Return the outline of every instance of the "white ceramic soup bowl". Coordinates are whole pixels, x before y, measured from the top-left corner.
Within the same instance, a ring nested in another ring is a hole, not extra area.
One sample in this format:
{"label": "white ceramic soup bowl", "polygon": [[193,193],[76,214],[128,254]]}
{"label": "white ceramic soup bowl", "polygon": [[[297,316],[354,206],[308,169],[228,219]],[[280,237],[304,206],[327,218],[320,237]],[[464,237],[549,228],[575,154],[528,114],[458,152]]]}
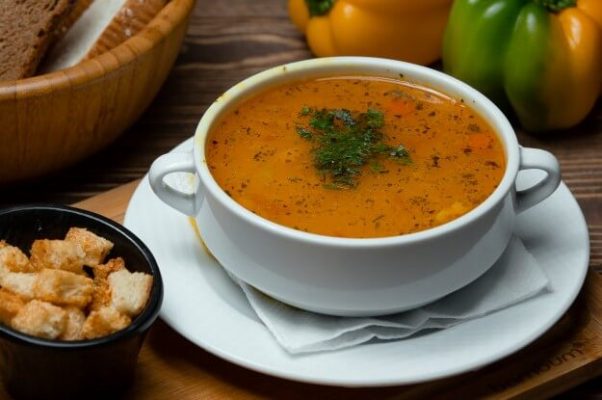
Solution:
{"label": "white ceramic soup bowl", "polygon": [[[436,300],[470,283],[492,266],[506,247],[511,236],[516,215],[543,200],[555,191],[560,181],[559,165],[555,157],[546,151],[520,147],[512,127],[501,111],[484,96],[464,83],[433,69],[393,60],[357,57],[338,57],[307,60],[272,68],[251,77],[236,85],[217,99],[205,113],[196,129],[193,151],[188,153],[169,153],[158,158],[151,167],[149,177],[154,192],[166,203],[180,211],[196,218],[206,245],[223,267],[237,277],[272,297],[299,308],[332,315],[353,316],[381,315],[410,309]],[[272,87],[304,79],[342,75],[363,75],[398,78],[424,85],[466,102],[494,128],[502,142],[507,162],[506,170],[498,187],[482,204],[466,214],[443,225],[419,232],[392,237],[360,239],[333,237],[303,232],[274,223],[255,214],[238,204],[221,189],[212,176],[205,159],[205,144],[208,133],[219,118],[242,101]],[[188,172],[197,174],[199,183],[195,193],[187,194],[174,189],[165,182],[166,175],[176,172]],[[546,177],[531,188],[516,192],[515,183],[518,172],[524,169],[538,169],[547,172]]]}

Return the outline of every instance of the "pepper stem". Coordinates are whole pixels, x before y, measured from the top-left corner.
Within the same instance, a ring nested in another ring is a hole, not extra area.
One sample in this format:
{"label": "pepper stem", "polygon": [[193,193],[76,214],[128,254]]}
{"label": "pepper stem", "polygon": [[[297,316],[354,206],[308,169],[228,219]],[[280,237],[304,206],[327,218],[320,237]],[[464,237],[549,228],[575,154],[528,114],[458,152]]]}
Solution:
{"label": "pepper stem", "polygon": [[534,0],[535,3],[545,7],[548,11],[553,12],[558,12],[566,8],[575,7],[577,0]]}
{"label": "pepper stem", "polygon": [[336,0],[304,0],[307,6],[310,14],[310,16],[319,16],[327,14],[333,6]]}

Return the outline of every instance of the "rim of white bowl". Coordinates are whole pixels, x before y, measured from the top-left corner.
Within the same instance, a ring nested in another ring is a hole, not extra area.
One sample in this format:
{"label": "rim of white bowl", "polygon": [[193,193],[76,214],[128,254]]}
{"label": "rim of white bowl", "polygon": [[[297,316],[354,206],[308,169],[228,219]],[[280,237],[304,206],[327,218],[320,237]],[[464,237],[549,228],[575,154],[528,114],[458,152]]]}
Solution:
{"label": "rim of white bowl", "polygon": [[[215,100],[203,115],[195,131],[193,150],[195,166],[202,182],[202,187],[231,212],[250,224],[260,229],[289,239],[326,246],[365,248],[397,246],[410,244],[450,234],[478,220],[504,199],[514,184],[519,168],[519,146],[515,132],[507,118],[494,103],[478,91],[467,84],[445,73],[423,66],[396,60],[368,57],[326,57],[306,60],[280,65],[255,74],[236,84]],[[292,82],[321,77],[342,76],[359,76],[398,77],[405,81],[436,90],[453,98],[461,99],[489,123],[497,134],[504,148],[506,159],[506,169],[503,177],[498,186],[486,200],[467,213],[446,223],[425,230],[401,235],[369,238],[350,238],[330,236],[301,231],[271,221],[248,210],[225,193],[215,180],[209,170],[205,158],[205,139],[213,123],[231,107],[269,88]]]}

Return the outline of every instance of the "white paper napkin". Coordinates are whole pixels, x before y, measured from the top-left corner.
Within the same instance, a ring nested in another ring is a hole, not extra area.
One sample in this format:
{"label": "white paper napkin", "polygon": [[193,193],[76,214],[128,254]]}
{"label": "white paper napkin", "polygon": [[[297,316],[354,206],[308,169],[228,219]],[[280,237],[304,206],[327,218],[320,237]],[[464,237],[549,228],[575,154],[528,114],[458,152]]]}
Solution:
{"label": "white paper napkin", "polygon": [[361,344],[373,339],[390,340],[401,340],[424,330],[433,329],[445,329],[466,321],[484,316],[529,299],[546,292],[548,285],[548,279],[540,267],[518,238],[513,238],[505,252],[494,266],[481,277],[469,285],[435,302],[421,308],[397,314],[373,318],[355,317],[335,317],[309,312],[286,305],[267,296],[250,286],[233,278],[240,285],[250,304],[260,319],[282,347],[292,354],[337,350]]}

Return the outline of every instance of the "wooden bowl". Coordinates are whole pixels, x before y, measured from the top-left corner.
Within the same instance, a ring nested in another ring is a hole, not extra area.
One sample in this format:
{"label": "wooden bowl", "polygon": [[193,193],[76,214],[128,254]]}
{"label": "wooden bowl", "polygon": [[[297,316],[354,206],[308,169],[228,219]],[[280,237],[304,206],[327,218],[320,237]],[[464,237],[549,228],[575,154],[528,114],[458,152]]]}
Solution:
{"label": "wooden bowl", "polygon": [[92,59],[67,69],[21,80],[0,82],[0,184],[38,176],[73,164],[109,144],[138,118],[154,97],[165,80],[178,54],[195,0],[171,0],[142,31],[110,51]]}

